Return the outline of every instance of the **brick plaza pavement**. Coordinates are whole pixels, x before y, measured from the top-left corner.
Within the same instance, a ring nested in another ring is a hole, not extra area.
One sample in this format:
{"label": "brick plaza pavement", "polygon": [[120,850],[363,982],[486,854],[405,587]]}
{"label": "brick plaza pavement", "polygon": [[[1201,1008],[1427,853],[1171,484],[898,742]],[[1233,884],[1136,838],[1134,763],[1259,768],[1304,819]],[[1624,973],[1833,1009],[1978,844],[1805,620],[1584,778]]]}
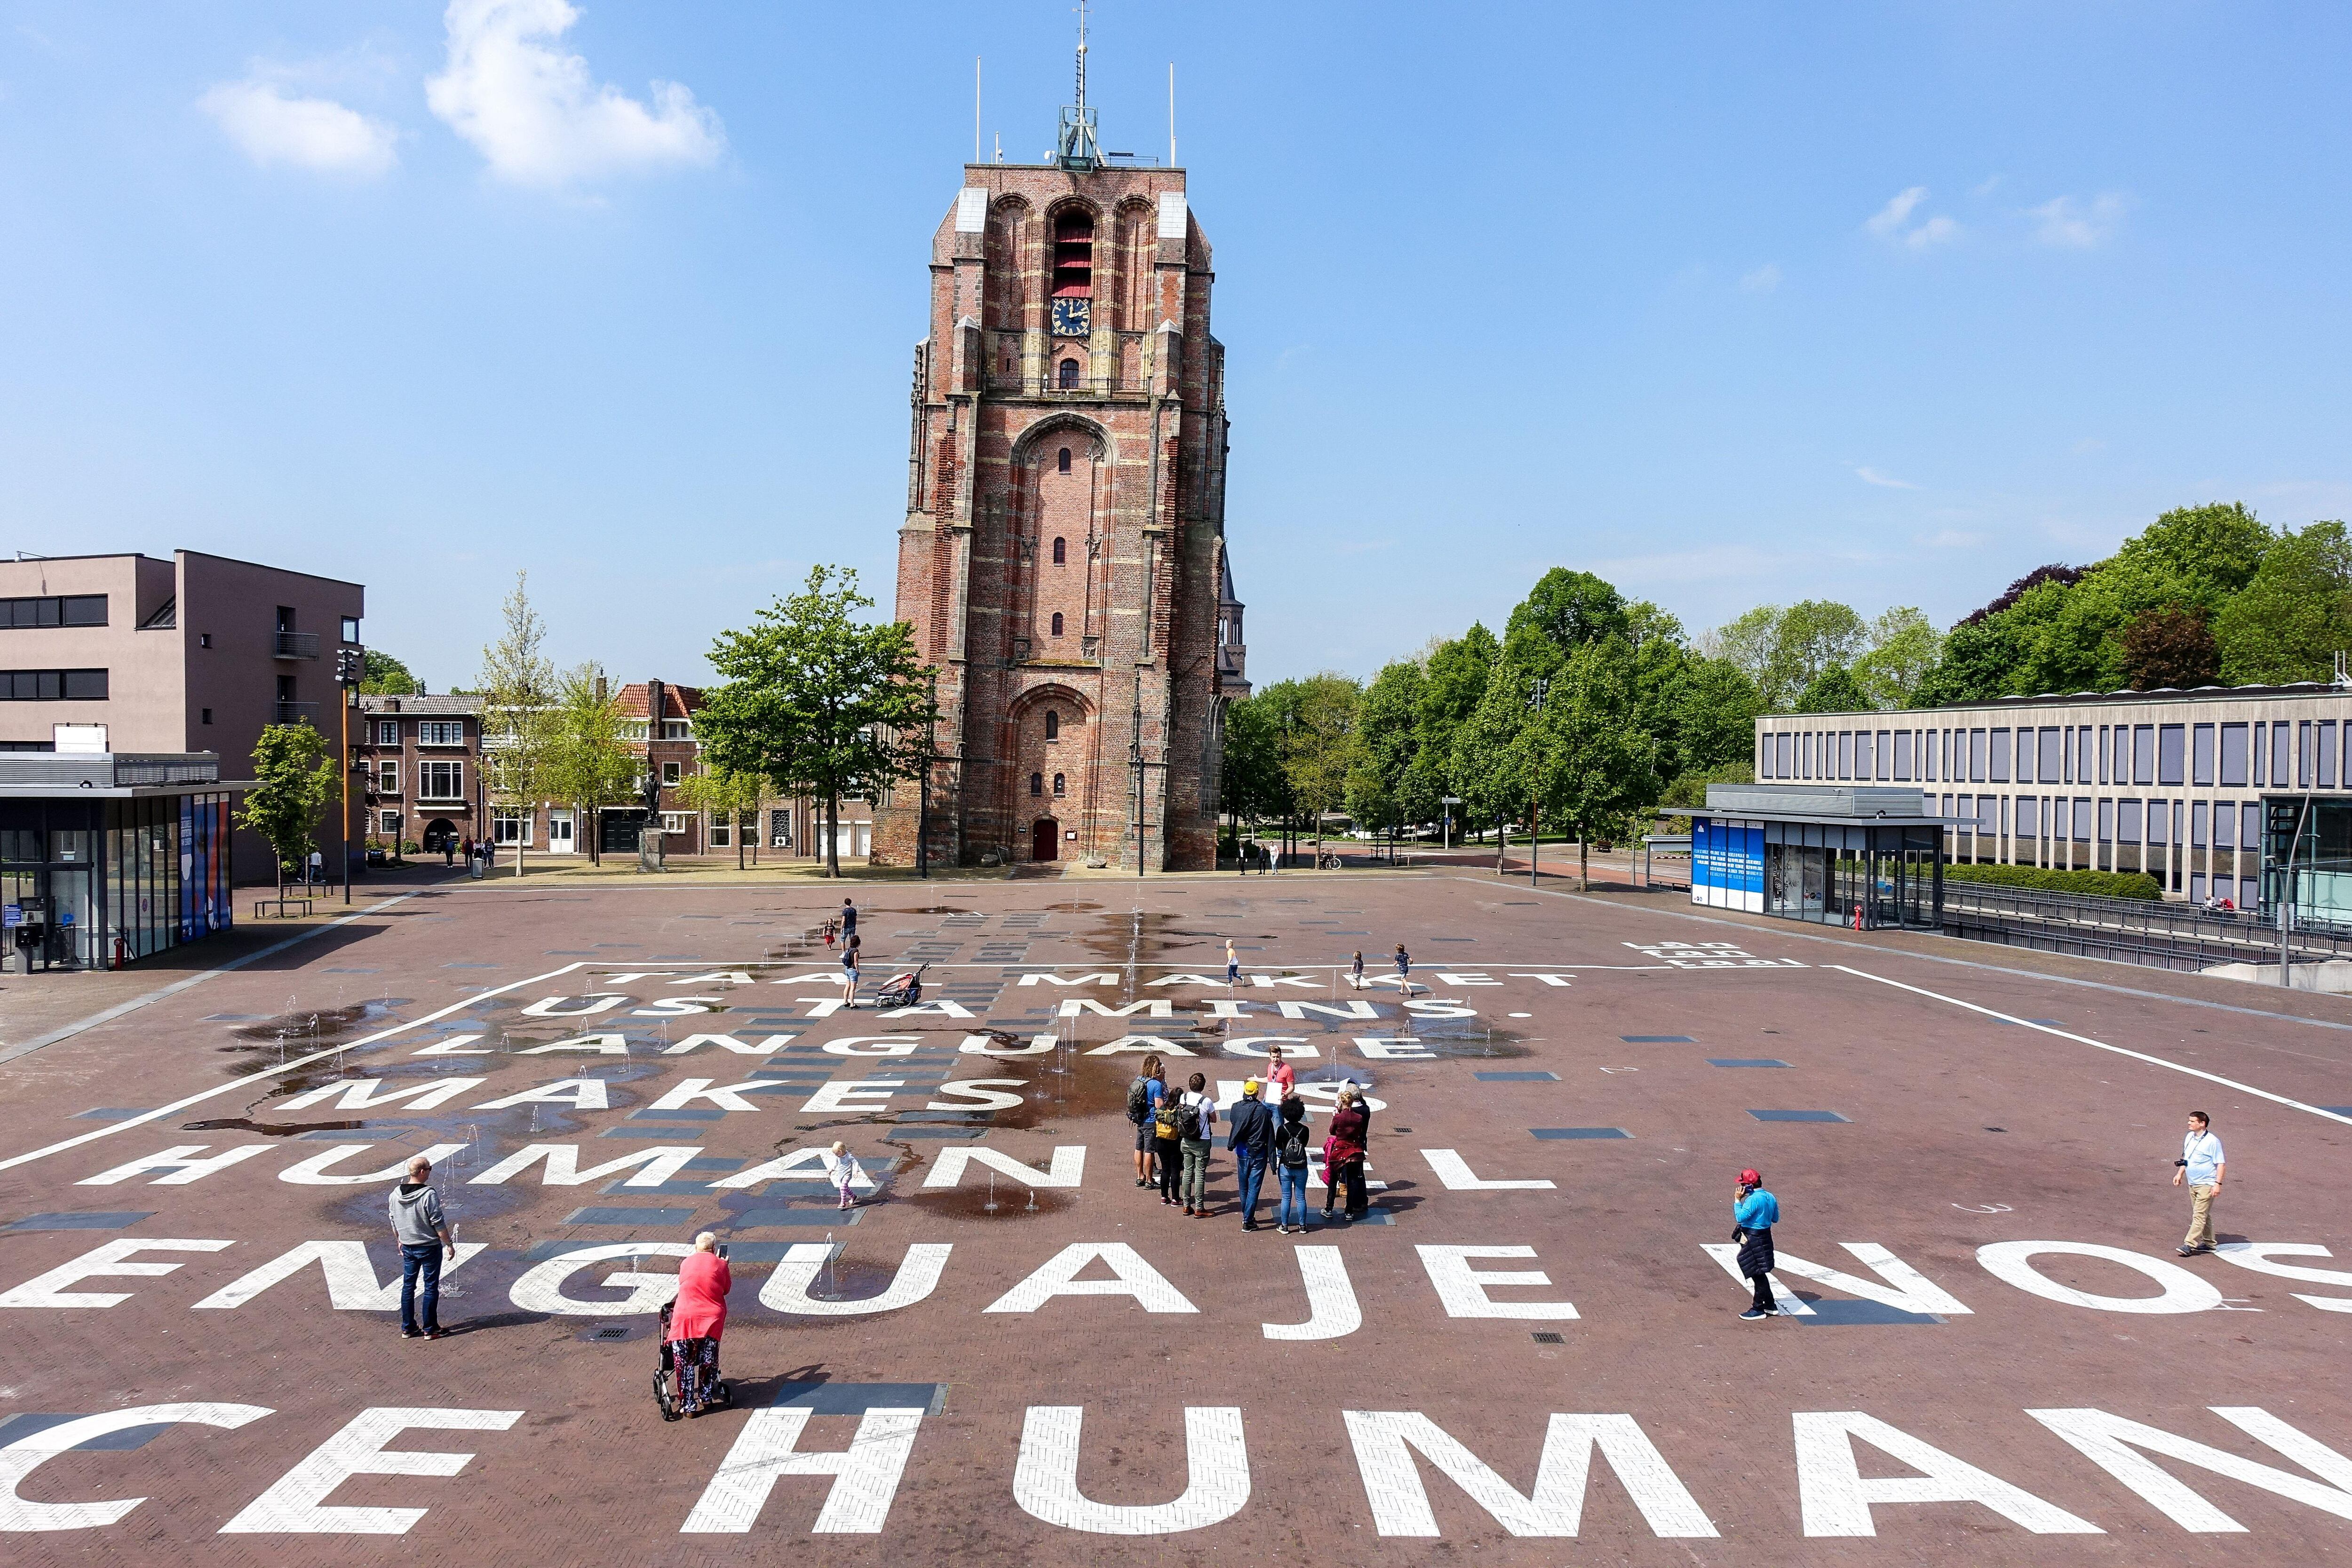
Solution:
{"label": "brick plaza pavement", "polygon": [[[377,1562],[383,1552],[555,1563],[706,1563],[809,1547],[830,1563],[1146,1560],[1732,1563],[2313,1563],[2352,1547],[2352,1401],[2346,1385],[2352,1005],[1915,939],[1874,944],[1643,898],[1575,898],[1465,873],[862,887],[868,1005],[846,1009],[816,930],[839,888],[499,883],[439,887],[0,1066],[0,1519],[13,1563]],[[1216,1154],[1208,1218],[1189,1219],[1134,1186],[1124,1089],[1147,1050],[1232,1096],[1273,1039],[1286,1044],[1317,1120],[1348,1078],[1373,1098],[1370,1214],[1297,1237],[1240,1229],[1231,1156]],[[680,1250],[703,1228],[727,1239],[735,1280],[723,1357],[736,1407],[665,1425],[650,1398],[653,1324]],[[384,1194],[411,1152],[431,1149],[461,1254],[445,1281],[445,1341],[402,1341]],[[1727,1251],[1732,1176],[1749,1165],[1781,1197],[1780,1320],[1747,1323]],[[2231,1153],[2219,1256],[2175,1257],[2189,1206],[2167,1182],[2187,1109],[2210,1109]],[[838,1137],[876,1180],[843,1215],[815,1158]],[[929,961],[924,1008],[877,1012],[873,981]],[[1415,959],[1410,992],[1383,978],[1399,940]],[[1375,985],[1341,982],[1358,948]]]}

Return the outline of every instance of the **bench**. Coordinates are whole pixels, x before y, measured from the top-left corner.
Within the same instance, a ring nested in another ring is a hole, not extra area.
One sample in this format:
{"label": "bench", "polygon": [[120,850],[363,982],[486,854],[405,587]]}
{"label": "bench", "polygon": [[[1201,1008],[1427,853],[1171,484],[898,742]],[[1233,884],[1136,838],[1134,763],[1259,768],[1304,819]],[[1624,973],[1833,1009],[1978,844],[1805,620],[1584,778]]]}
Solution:
{"label": "bench", "polygon": [[289,906],[299,904],[300,914],[306,916],[312,915],[312,899],[306,897],[289,897],[257,899],[254,907],[254,918],[258,919],[263,916],[264,911],[275,906],[279,917],[289,917]]}

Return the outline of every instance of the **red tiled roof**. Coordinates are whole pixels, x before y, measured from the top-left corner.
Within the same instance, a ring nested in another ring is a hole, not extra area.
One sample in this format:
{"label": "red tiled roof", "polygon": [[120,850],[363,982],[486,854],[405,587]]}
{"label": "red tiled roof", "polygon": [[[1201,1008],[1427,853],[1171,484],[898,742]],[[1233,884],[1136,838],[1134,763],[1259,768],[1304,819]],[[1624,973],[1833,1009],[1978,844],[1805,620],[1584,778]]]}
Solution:
{"label": "red tiled roof", "polygon": [[[700,689],[665,682],[662,718],[688,718],[702,705]],[[614,697],[622,713],[632,717],[650,717],[648,695],[650,683],[637,682],[622,686]]]}

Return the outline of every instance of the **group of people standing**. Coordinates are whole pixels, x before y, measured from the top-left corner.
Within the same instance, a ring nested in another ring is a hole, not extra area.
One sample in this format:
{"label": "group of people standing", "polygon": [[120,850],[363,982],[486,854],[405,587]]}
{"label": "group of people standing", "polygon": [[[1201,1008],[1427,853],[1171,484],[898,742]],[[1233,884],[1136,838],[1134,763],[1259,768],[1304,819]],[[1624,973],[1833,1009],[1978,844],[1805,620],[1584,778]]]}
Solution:
{"label": "group of people standing", "polygon": [[[1226,1122],[1225,1148],[1234,1157],[1237,1197],[1244,1230],[1258,1230],[1257,1209],[1268,1171],[1277,1177],[1275,1230],[1286,1234],[1306,1232],[1308,1181],[1317,1150],[1304,1100],[1296,1092],[1295,1072],[1276,1044],[1261,1074],[1245,1080],[1240,1100],[1224,1117],[1202,1072],[1191,1073],[1182,1090],[1171,1087],[1162,1058],[1148,1054],[1128,1093],[1127,1115],[1135,1128],[1136,1186],[1158,1186],[1163,1205],[1181,1207],[1187,1218],[1209,1217],[1208,1177],[1220,1120]],[[1319,1217],[1328,1223],[1337,1212],[1349,1223],[1363,1217],[1369,1206],[1364,1170],[1370,1113],[1360,1092],[1351,1082],[1342,1087],[1320,1146],[1326,1182]]]}

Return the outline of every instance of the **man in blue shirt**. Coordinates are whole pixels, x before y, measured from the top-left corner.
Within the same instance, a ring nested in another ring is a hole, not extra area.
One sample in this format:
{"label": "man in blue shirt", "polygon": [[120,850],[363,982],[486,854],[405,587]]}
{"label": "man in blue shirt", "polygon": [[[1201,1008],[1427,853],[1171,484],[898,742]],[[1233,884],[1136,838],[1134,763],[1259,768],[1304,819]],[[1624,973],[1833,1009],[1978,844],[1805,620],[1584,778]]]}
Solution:
{"label": "man in blue shirt", "polygon": [[1752,1168],[1740,1172],[1735,1197],[1735,1243],[1738,1245],[1738,1262],[1740,1274],[1753,1282],[1752,1306],[1739,1315],[1743,1320],[1755,1321],[1779,1314],[1772,1294],[1769,1276],[1776,1262],[1771,1228],[1779,1218],[1778,1199],[1762,1186],[1760,1175]]}
{"label": "man in blue shirt", "polygon": [[2187,1235],[2178,1250],[2179,1256],[2187,1257],[2214,1250],[2215,1237],[2211,1208],[2222,1183],[2225,1168],[2224,1151],[2221,1140],[2210,1131],[2210,1116],[2203,1111],[2190,1112],[2180,1160],[2177,1160],[2173,1186],[2187,1186],[2192,1197],[2192,1219]]}

